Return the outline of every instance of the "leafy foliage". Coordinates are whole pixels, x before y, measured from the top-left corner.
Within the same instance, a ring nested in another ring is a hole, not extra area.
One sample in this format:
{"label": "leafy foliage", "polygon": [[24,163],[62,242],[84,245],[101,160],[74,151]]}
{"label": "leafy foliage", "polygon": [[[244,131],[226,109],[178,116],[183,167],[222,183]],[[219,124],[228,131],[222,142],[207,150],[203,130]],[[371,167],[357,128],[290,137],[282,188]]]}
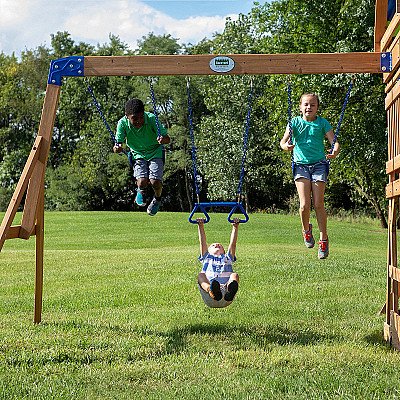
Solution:
{"label": "leafy foliage", "polygon": [[[23,52],[21,59],[0,53],[0,207],[4,209],[16,184],[38,128],[50,59],[79,55],[224,54],[330,52],[370,51],[373,47],[374,0],[334,0],[329,2],[290,0],[278,0],[262,4],[256,1],[250,13],[235,20],[227,19],[224,32],[202,40],[197,44],[179,45],[178,40],[170,35],[157,36],[152,32],[142,38],[133,50],[117,36],[110,34],[108,43],[92,46],[85,43],[75,43],[67,31],[51,35],[51,48],[41,47]],[[83,79],[64,79],[56,118],[46,180],[46,207],[53,209],[131,209],[134,184],[126,159],[111,154],[112,141],[93,104],[87,89],[88,83],[92,88],[113,131],[129,97],[142,98],[147,109],[157,112],[162,123],[168,128],[172,141],[168,147],[164,181],[164,210],[189,210],[194,200],[186,82],[183,77],[152,77],[157,102],[155,111],[149,91],[149,77],[92,77]],[[203,181],[201,199],[216,200],[231,200],[235,198],[241,165],[244,127],[251,79],[254,89],[244,190],[247,205],[252,209],[263,210],[292,209],[294,191],[289,164],[289,155],[280,150],[279,143],[287,122],[286,76],[214,76],[190,77],[190,88],[193,101],[193,118],[199,168]],[[333,161],[326,201],[331,210],[337,208],[360,209],[377,216],[385,223],[384,187],[386,178],[383,161],[386,157],[386,127],[383,85],[379,76],[364,74],[357,77],[339,136],[342,149],[340,156]],[[304,91],[317,91],[322,100],[320,113],[336,126],[350,75],[291,76],[293,91],[293,114],[297,112],[297,100]]]}

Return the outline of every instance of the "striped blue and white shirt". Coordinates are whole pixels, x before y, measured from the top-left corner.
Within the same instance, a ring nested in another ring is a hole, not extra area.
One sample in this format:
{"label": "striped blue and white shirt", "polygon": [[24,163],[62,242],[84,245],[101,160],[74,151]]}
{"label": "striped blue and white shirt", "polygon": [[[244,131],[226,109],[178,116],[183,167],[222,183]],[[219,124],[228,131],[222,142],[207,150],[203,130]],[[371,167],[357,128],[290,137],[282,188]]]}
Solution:
{"label": "striped blue and white shirt", "polygon": [[199,256],[199,261],[203,264],[202,270],[206,275],[208,280],[211,282],[211,280],[216,279],[220,284],[224,284],[228,281],[231,274],[233,272],[232,265],[236,260],[236,257],[232,257],[230,253],[218,256],[214,256],[206,252],[203,256]]}

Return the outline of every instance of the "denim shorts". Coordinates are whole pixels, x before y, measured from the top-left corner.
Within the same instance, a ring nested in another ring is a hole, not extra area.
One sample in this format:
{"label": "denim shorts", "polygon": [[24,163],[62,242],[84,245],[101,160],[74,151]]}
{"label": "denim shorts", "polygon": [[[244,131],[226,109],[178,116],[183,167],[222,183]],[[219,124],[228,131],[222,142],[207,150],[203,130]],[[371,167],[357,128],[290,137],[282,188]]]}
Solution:
{"label": "denim shorts", "polygon": [[294,181],[300,178],[304,178],[313,182],[319,182],[317,181],[325,182],[327,181],[328,171],[328,162],[324,160],[313,164],[300,164],[294,163],[294,169],[293,173],[294,177]]}
{"label": "denim shorts", "polygon": [[138,159],[134,161],[134,177],[137,178],[149,178],[149,179],[162,181],[163,175],[163,170],[164,164],[162,158],[156,158],[148,161],[144,159]]}

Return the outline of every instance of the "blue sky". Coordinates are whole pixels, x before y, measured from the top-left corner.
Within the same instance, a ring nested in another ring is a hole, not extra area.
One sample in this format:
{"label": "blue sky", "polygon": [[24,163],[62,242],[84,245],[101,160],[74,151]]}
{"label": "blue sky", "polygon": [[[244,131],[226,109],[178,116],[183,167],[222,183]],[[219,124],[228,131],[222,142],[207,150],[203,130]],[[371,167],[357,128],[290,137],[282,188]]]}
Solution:
{"label": "blue sky", "polygon": [[143,2],[169,15],[180,19],[192,16],[213,16],[218,15],[222,16],[228,14],[240,14],[238,13],[247,14],[250,10],[254,1],[234,0],[216,0],[212,1],[192,0],[183,1],[167,0],[143,0]]}
{"label": "blue sky", "polygon": [[210,1],[190,0],[184,1],[162,0],[8,0],[0,0],[0,51],[8,54],[15,53],[18,57],[24,49],[33,49],[40,45],[50,46],[50,35],[60,31],[68,31],[75,42],[81,41],[95,45],[108,42],[109,33],[117,35],[133,49],[137,47],[137,40],[151,32],[157,35],[168,34],[179,39],[180,43],[196,43],[205,37],[211,38],[213,33],[222,31],[227,17],[234,19],[241,13],[246,14],[252,9],[253,0],[216,0]]}

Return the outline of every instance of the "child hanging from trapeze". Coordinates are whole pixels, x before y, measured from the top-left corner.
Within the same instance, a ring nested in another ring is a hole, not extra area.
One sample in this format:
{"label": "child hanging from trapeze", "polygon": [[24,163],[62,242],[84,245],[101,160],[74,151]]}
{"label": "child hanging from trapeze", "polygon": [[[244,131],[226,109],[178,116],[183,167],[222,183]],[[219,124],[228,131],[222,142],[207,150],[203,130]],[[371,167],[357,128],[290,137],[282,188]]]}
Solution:
{"label": "child hanging from trapeze", "polygon": [[233,220],[229,247],[226,254],[224,248],[220,243],[213,243],[207,247],[206,236],[204,226],[204,219],[200,218],[197,220],[200,248],[200,255],[199,260],[203,265],[202,270],[198,275],[198,283],[201,295],[205,304],[210,307],[215,308],[221,308],[226,307],[231,304],[238,290],[239,275],[232,270],[232,265],[236,260],[236,246],[238,234],[239,218]]}

